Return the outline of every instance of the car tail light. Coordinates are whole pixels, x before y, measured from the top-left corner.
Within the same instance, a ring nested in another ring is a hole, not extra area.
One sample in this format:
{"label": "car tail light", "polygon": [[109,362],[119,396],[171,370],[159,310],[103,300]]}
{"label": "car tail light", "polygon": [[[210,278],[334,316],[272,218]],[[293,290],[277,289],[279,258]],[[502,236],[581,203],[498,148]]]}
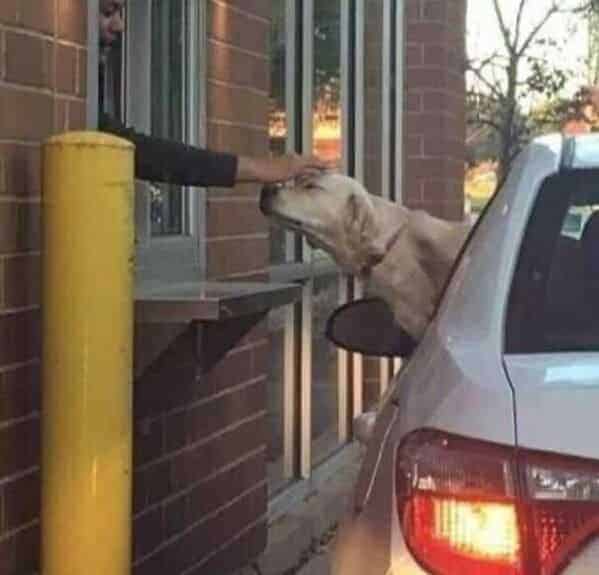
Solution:
{"label": "car tail light", "polygon": [[599,534],[599,465],[583,460],[521,451],[431,431],[413,433],[400,447],[397,456],[397,496],[399,517],[406,541],[416,559],[428,570],[437,575],[557,575],[583,546]]}

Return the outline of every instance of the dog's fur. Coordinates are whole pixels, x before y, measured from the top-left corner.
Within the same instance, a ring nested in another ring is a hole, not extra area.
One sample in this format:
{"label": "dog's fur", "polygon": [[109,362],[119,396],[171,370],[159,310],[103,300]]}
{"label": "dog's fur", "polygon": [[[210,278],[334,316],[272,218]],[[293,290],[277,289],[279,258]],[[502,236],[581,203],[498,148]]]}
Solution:
{"label": "dog's fur", "polygon": [[373,292],[385,300],[392,308],[396,320],[416,341],[420,340],[431,318],[453,263],[468,233],[469,225],[448,222],[433,217],[422,211],[414,211],[368,193],[355,179],[331,173],[305,179],[285,187],[263,189],[260,206],[264,213],[283,226],[302,233],[307,237],[308,242],[327,251],[345,272],[367,279]]}

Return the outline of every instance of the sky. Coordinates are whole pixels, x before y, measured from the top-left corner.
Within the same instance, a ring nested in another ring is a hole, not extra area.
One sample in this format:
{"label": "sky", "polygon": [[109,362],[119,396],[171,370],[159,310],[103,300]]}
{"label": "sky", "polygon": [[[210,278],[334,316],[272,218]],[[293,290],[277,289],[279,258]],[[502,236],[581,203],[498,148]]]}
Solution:
{"label": "sky", "polygon": [[[567,92],[572,93],[580,86],[586,84],[584,68],[579,61],[587,56],[588,42],[588,34],[586,24],[580,21],[574,22],[562,15],[557,15],[552,18],[543,29],[545,35],[549,35],[559,41],[564,40],[566,44],[566,49],[550,52],[549,58],[553,58],[563,66],[576,72],[575,77],[568,85]],[[470,57],[484,57],[501,48],[503,44],[492,0],[468,0],[468,52]],[[546,8],[551,4],[551,0],[526,0],[526,8],[522,19],[524,31],[531,30],[539,21]],[[498,0],[507,23],[514,22],[520,0]],[[568,25],[578,23],[575,34]],[[576,0],[559,0],[562,5]]]}

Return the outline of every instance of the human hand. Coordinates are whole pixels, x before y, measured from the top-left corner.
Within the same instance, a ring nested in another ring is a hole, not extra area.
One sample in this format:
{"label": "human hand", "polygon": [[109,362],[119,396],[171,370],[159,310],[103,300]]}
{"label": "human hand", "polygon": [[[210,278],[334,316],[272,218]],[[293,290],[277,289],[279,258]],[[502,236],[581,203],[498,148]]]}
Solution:
{"label": "human hand", "polygon": [[292,153],[281,156],[269,158],[255,158],[239,157],[238,167],[237,181],[252,181],[264,183],[276,183],[320,173],[324,171],[333,169],[337,166],[335,162],[325,161],[320,159],[315,156],[304,156]]}

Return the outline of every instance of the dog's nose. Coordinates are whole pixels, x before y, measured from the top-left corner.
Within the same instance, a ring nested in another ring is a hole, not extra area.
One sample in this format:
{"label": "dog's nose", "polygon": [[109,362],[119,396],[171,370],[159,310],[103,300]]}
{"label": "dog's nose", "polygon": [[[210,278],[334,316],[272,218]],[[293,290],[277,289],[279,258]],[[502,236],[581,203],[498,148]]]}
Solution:
{"label": "dog's nose", "polygon": [[279,185],[272,184],[268,184],[263,187],[261,191],[260,204],[260,209],[263,213],[268,215],[272,210],[272,203],[274,198],[280,189]]}

